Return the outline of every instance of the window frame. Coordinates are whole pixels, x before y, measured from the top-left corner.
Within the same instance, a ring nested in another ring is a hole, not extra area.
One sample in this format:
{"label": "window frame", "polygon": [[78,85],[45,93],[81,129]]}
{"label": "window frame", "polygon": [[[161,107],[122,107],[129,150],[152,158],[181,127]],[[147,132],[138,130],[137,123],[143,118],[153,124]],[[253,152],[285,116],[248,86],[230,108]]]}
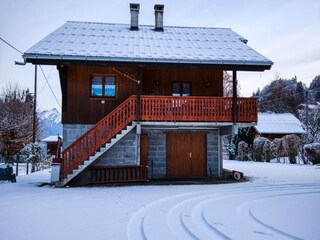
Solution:
{"label": "window frame", "polygon": [[190,81],[173,81],[172,84],[172,88],[171,86],[172,92],[171,96],[172,95],[173,96],[177,96],[172,94],[174,94],[173,88],[174,84],[179,84],[179,96],[182,97],[188,97],[186,96],[184,96],[183,93],[183,84],[189,84],[190,86],[190,94],[189,96],[192,96],[192,82]]}
{"label": "window frame", "polygon": [[[114,99],[116,98],[118,94],[118,90],[117,79],[115,74],[91,74],[90,83],[90,98],[97,99]],[[93,79],[96,77],[101,77],[102,79],[102,94],[103,95],[99,96],[92,95],[92,93]],[[107,77],[113,77],[115,82],[115,94],[114,96],[110,96],[106,95],[105,94],[106,81]]]}

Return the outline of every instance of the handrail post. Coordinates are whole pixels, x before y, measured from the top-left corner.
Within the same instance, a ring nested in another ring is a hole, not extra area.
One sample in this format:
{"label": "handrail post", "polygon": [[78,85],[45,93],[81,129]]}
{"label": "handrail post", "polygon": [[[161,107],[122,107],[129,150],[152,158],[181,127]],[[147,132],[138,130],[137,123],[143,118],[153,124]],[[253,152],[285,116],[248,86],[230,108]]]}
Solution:
{"label": "handrail post", "polygon": [[142,71],[141,67],[138,67],[136,70],[137,87],[137,114],[136,118],[138,122],[140,122],[141,114],[141,100],[142,84]]}
{"label": "handrail post", "polygon": [[236,124],[237,122],[237,74],[236,70],[233,70],[233,91],[232,106],[232,110],[233,116],[232,114],[233,118],[231,119],[233,119],[233,123]]}

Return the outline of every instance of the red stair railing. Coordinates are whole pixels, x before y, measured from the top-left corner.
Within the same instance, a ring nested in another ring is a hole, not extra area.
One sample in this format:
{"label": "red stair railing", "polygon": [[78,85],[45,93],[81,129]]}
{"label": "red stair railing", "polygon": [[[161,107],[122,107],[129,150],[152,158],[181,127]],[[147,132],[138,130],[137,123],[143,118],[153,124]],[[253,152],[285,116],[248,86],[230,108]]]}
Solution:
{"label": "red stair railing", "polygon": [[74,142],[69,146],[63,150],[62,154],[61,173],[61,179],[63,178],[70,172],[97,151],[101,146],[107,142],[127,125],[131,122],[136,119],[136,96],[131,96],[95,125]]}

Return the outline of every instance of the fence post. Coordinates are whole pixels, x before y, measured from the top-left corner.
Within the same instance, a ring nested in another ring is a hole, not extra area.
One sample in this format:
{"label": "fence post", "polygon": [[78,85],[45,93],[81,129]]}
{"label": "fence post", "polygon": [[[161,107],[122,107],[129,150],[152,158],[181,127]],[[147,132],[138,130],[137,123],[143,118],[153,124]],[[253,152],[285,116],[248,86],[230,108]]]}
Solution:
{"label": "fence post", "polygon": [[18,167],[19,163],[19,154],[17,154],[16,157],[16,176],[18,176],[18,172],[19,166]]}

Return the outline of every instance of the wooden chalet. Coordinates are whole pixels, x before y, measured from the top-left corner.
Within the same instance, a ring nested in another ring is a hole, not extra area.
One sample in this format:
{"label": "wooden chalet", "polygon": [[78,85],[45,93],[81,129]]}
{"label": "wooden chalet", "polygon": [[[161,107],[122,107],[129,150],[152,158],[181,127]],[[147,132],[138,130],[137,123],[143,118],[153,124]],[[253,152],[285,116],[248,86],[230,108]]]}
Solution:
{"label": "wooden chalet", "polygon": [[[216,177],[222,175],[222,151],[221,136],[232,133],[233,126],[251,126],[257,123],[257,98],[237,98],[237,71],[263,71],[271,68],[272,62],[248,46],[247,40],[228,28],[177,27],[163,26],[164,5],[155,5],[155,26],[138,25],[139,4],[130,4],[131,24],[117,24],[82,22],[67,22],[24,53],[24,60],[33,64],[56,65],[60,75],[62,98],[63,146],[61,170],[61,185],[78,185],[115,182],[144,181],[149,179],[170,178]],[[234,97],[223,97],[223,73],[226,69],[233,72]]]}

